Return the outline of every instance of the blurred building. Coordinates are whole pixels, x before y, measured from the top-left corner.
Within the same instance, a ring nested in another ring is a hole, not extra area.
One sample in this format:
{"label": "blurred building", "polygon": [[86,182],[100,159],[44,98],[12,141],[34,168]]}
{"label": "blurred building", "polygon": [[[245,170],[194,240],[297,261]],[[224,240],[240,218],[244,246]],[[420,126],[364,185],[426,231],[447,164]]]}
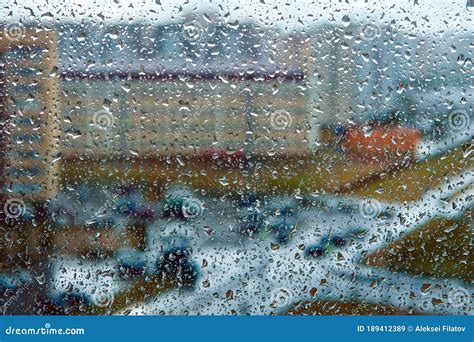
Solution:
{"label": "blurred building", "polygon": [[210,150],[242,151],[254,155],[289,155],[306,153],[307,99],[299,56],[292,50],[299,45],[293,38],[275,31],[268,31],[249,23],[230,25],[215,21],[211,23],[195,20],[183,23],[151,26],[137,25],[104,25],[63,23],[53,29],[19,27],[19,37],[8,37],[10,27],[5,27],[1,36],[3,155],[3,192],[11,195],[20,194],[44,199],[53,195],[57,186],[59,165],[79,159],[130,156],[149,158],[183,155],[198,157]]}
{"label": "blurred building", "polygon": [[[434,118],[416,119],[421,111],[431,113],[442,108],[451,101],[462,102],[463,95],[472,91],[472,35],[448,33],[437,38],[401,33],[392,25],[380,23],[350,24],[345,26],[324,24],[304,32],[287,33],[249,23],[226,23],[210,18],[189,18],[183,22],[157,25],[108,25],[89,23],[63,23],[54,28],[56,35],[44,28],[24,31],[21,40],[2,38],[2,68],[4,164],[4,192],[36,194],[47,197],[54,192],[59,164],[89,159],[117,162],[127,157],[152,159],[179,156],[199,158],[214,151],[242,152],[248,155],[270,157],[307,156],[320,147],[321,128],[375,120],[398,119],[410,125],[423,127]],[[456,87],[456,91],[440,95],[439,88]],[[456,40],[455,50],[447,42]]]}
{"label": "blurred building", "polygon": [[[198,156],[210,148],[229,150],[244,150],[250,154],[264,154],[275,148],[284,154],[301,153],[306,141],[307,121],[307,98],[303,80],[304,73],[291,49],[292,37],[282,37],[279,32],[269,32],[251,24],[230,25],[217,22],[211,24],[194,20],[188,23],[153,26],[63,26],[60,44],[62,72],[62,111],[67,119],[61,130],[64,134],[62,150],[66,156],[131,153],[143,157],[174,155]],[[279,113],[291,117],[287,130],[272,127],[272,118]],[[93,115],[102,115],[107,130],[98,129]]]}
{"label": "blurred building", "polygon": [[2,193],[10,197],[31,197],[43,199],[50,197],[56,192],[58,179],[58,165],[55,161],[59,146],[59,110],[57,93],[59,81],[57,53],[56,49],[57,37],[54,32],[46,30],[40,31],[19,27],[15,36],[9,36],[7,31],[0,31],[0,95],[2,175]]}

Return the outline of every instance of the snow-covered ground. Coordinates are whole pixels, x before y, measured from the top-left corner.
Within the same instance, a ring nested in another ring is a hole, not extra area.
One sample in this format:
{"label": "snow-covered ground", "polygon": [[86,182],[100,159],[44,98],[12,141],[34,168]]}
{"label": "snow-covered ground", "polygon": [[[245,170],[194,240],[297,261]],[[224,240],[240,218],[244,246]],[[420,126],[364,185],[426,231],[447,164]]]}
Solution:
{"label": "snow-covered ground", "polygon": [[[430,190],[419,200],[396,205],[368,199],[327,196],[300,201],[296,211],[290,214],[291,238],[288,243],[278,243],[274,230],[267,228],[282,215],[278,209],[269,212],[270,203],[253,203],[264,218],[261,229],[251,237],[242,235],[240,219],[247,208],[226,200],[216,199],[199,200],[202,209],[197,217],[186,220],[158,218],[148,229],[147,271],[154,274],[156,261],[164,250],[171,248],[170,241],[184,241],[193,250],[190,257],[199,267],[199,277],[194,288],[171,290],[140,303],[133,303],[118,314],[196,314],[207,315],[238,314],[276,314],[284,312],[296,303],[313,300],[355,301],[393,306],[402,310],[441,314],[472,314],[471,298],[474,293],[474,286],[456,280],[416,277],[360,265],[361,256],[379,249],[401,236],[419,228],[425,223],[437,217],[456,218],[474,205],[474,169],[470,169],[455,177],[447,179],[438,187]],[[118,266],[116,261],[98,263],[66,259],[57,261],[54,285],[56,296],[71,285],[93,300],[98,288],[107,292],[100,299],[108,305],[113,298],[113,294],[126,288],[127,284],[104,276],[100,282],[95,274],[108,275],[107,270]],[[341,245],[327,243],[332,237],[344,241]],[[326,250],[323,254],[311,254],[312,247]],[[283,207],[294,199],[277,200]]]}

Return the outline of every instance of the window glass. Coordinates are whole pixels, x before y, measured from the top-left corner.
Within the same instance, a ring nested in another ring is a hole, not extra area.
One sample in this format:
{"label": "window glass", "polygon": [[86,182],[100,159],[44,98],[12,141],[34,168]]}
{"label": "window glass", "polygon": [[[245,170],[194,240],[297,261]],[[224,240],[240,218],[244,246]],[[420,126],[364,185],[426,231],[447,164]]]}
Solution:
{"label": "window glass", "polygon": [[460,315],[472,312],[473,279],[472,244],[474,203],[473,12],[472,1],[306,1],[157,1],[87,0],[65,3],[61,1],[6,0],[0,18],[0,293],[0,309],[3,314],[273,315],[428,314]]}

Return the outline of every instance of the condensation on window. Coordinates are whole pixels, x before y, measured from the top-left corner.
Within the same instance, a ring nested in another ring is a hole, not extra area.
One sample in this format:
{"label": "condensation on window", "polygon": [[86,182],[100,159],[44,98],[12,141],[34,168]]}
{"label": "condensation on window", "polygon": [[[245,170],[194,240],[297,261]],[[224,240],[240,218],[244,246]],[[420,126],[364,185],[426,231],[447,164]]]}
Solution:
{"label": "condensation on window", "polygon": [[6,0],[0,18],[0,310],[2,314],[135,315],[412,315],[426,314],[465,315],[472,314],[474,181],[473,1],[317,1],[141,1],[104,0],[60,1]]}

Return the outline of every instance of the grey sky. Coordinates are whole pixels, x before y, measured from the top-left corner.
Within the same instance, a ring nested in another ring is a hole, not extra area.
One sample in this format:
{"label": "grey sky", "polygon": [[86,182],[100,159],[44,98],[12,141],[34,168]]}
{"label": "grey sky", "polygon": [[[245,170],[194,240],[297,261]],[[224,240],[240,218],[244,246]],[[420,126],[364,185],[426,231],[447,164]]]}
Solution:
{"label": "grey sky", "polygon": [[333,0],[314,1],[310,0],[282,0],[278,1],[260,0],[210,0],[206,1],[192,0],[185,1],[163,0],[158,4],[153,0],[71,0],[67,1],[61,0],[2,0],[3,13],[2,22],[41,20],[45,22],[58,21],[95,21],[131,23],[159,23],[182,20],[186,13],[215,14],[222,20],[235,21],[253,21],[265,25],[276,25],[283,29],[300,30],[329,21],[341,23],[344,16],[348,16],[351,22],[368,21],[387,21],[396,20],[397,26],[410,32],[421,31],[440,34],[446,31],[467,30],[472,31],[472,20],[474,16],[474,9],[466,9],[466,0],[421,0],[415,5],[413,0],[371,0],[367,3],[363,0],[349,0],[349,5],[345,1]]}

